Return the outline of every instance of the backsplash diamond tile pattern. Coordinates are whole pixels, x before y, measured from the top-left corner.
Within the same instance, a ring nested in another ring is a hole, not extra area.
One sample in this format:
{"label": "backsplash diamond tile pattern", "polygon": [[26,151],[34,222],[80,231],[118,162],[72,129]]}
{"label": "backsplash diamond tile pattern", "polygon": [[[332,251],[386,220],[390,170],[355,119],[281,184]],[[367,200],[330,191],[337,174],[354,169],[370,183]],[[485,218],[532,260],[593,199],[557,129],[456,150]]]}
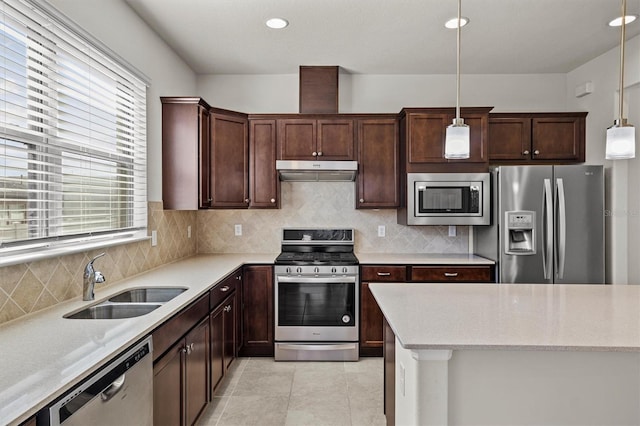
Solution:
{"label": "backsplash diamond tile pattern", "polygon": [[[150,241],[145,241],[0,268],[0,324],[82,295],[82,274],[85,264],[94,256],[103,251],[107,254],[96,262],[97,269],[103,272],[108,280],[102,286],[112,284],[132,276],[197,253],[276,253],[280,250],[281,228],[286,227],[319,227],[352,228],[356,230],[356,251],[364,253],[468,253],[468,227],[457,227],[457,237],[449,237],[447,226],[412,227],[396,225],[396,210],[355,210],[355,184],[348,182],[283,182],[281,190],[281,210],[227,210],[179,211],[163,210],[161,202],[149,202],[148,207],[148,230],[157,230],[159,244],[153,248]],[[242,236],[234,236],[235,224],[242,224]],[[377,237],[380,224],[385,226],[386,237]],[[192,238],[187,238],[187,226],[192,226]]]}
{"label": "backsplash diamond tile pattern", "polygon": [[85,265],[92,257],[104,251],[106,255],[95,262],[96,268],[105,274],[106,282],[98,287],[116,283],[121,280],[196,253],[196,237],[187,238],[187,226],[191,225],[194,232],[196,224],[196,211],[176,211],[162,210],[162,202],[149,202],[148,207],[148,230],[158,230],[158,246],[152,247],[150,241],[145,241],[59,257],[33,262],[0,268],[0,324],[8,321],[82,295],[82,274]]}
{"label": "backsplash diamond tile pattern", "polygon": [[[355,184],[350,182],[282,182],[281,195],[281,210],[211,210],[197,212],[198,244],[198,253],[234,252],[241,253],[279,252],[280,248],[281,232],[282,227],[315,227],[354,228],[356,232],[355,248],[357,252],[368,253],[468,253],[468,226],[457,226],[457,237],[448,237],[448,226],[411,226],[397,225],[396,210],[355,210]],[[234,227],[237,223],[242,225],[242,236],[234,236]],[[378,225],[385,225],[386,237],[378,237]]]}

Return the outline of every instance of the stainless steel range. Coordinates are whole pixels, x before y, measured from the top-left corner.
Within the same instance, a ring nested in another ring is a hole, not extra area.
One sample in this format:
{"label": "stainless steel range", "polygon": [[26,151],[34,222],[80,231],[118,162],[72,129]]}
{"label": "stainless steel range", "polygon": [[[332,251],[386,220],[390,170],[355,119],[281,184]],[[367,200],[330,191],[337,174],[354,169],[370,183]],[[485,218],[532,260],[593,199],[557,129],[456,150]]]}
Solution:
{"label": "stainless steel range", "polygon": [[354,229],[283,229],[282,252],[275,261],[275,360],[351,361],[357,361],[359,357],[358,342],[359,316],[359,273],[358,260],[354,254]]}

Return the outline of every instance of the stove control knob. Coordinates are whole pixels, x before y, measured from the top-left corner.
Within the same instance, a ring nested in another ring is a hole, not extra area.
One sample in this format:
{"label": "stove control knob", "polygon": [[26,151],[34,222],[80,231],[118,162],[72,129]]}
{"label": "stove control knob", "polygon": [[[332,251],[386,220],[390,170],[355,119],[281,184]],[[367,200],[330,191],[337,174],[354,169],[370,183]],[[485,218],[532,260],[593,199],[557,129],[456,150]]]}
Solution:
{"label": "stove control knob", "polygon": [[315,274],[319,273],[319,267],[316,266],[314,269],[314,273],[317,273]]}
{"label": "stove control knob", "polygon": [[346,266],[342,268],[342,272],[345,273],[349,272],[348,271],[348,269]]}
{"label": "stove control knob", "polygon": [[337,268],[336,267],[332,267],[331,270],[332,273],[336,273],[337,272]]}
{"label": "stove control knob", "polygon": [[346,314],[345,313],[342,317],[342,322],[346,324],[350,322],[351,318],[350,315]]}
{"label": "stove control knob", "polygon": [[298,273],[302,273],[302,269],[301,267],[297,267],[296,272]]}
{"label": "stove control knob", "polygon": [[286,269],[286,273],[289,274],[291,273],[291,267],[287,267]]}

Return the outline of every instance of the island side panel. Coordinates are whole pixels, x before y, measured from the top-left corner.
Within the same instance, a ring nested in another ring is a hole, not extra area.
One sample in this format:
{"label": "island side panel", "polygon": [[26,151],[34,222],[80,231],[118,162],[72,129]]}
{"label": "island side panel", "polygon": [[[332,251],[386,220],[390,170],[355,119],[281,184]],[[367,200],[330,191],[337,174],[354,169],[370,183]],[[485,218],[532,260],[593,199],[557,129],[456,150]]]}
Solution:
{"label": "island side panel", "polygon": [[515,351],[468,350],[453,352],[449,365],[449,425],[471,425],[484,424],[501,425],[524,424],[548,425],[552,424],[573,425],[621,425],[640,424],[640,354],[635,352],[541,351]]}

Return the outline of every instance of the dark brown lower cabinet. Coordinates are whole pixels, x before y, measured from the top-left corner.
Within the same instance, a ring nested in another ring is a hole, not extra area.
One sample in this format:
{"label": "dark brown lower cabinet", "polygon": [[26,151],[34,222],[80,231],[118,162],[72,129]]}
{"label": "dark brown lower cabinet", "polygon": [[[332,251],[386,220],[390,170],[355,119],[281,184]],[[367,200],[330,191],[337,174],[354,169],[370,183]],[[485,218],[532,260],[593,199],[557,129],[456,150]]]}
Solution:
{"label": "dark brown lower cabinet", "polygon": [[369,288],[369,283],[363,282],[361,285],[361,313],[360,336],[360,356],[381,356],[383,343],[383,315],[378,305]]}
{"label": "dark brown lower cabinet", "polygon": [[212,393],[219,386],[236,356],[236,324],[237,296],[235,292],[231,294],[214,309],[210,315],[211,339],[211,385]]}
{"label": "dark brown lower cabinet", "polygon": [[197,326],[170,348],[166,354],[157,360],[154,366],[154,425],[193,425],[207,405],[209,398],[209,352],[210,332],[209,321],[206,317]]}
{"label": "dark brown lower cabinet", "polygon": [[242,297],[243,302],[242,315],[242,335],[243,341],[240,355],[245,356],[274,356],[274,313],[273,302],[274,298],[273,289],[273,266],[258,266],[245,266],[243,274]]}

